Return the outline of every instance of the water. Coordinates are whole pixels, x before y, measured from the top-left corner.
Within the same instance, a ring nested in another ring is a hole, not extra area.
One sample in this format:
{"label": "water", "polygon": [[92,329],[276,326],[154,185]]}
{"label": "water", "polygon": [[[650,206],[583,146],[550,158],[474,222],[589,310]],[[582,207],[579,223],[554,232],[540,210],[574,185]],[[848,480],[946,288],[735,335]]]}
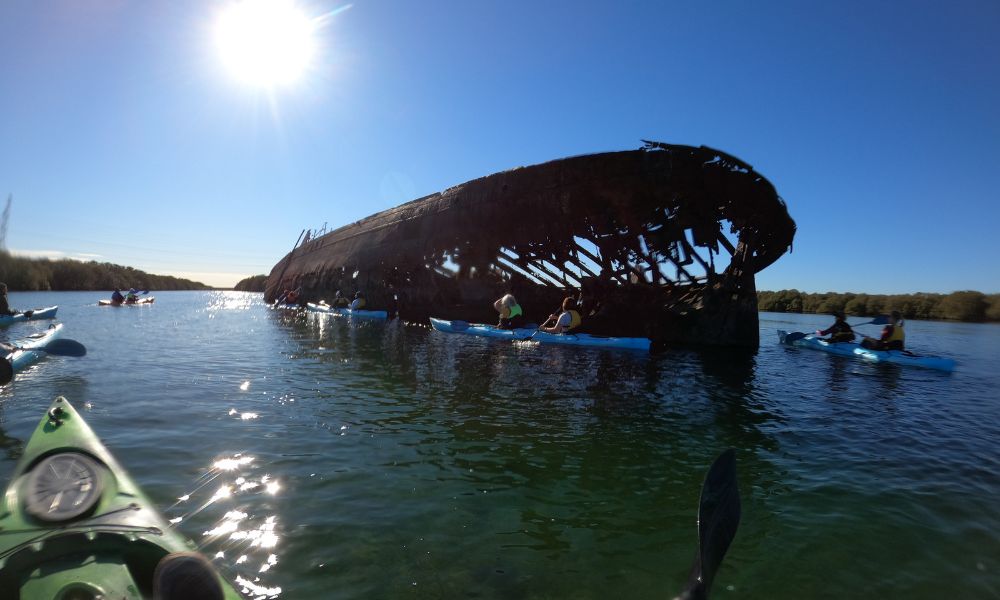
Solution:
{"label": "water", "polygon": [[[88,345],[85,358],[49,357],[0,390],[0,480],[6,481],[28,437],[55,395],[68,397],[157,504],[229,574],[253,585],[257,593],[285,598],[664,599],[678,592],[686,578],[696,549],[695,517],[701,480],[713,458],[726,447],[736,448],[744,519],[712,589],[714,598],[1000,598],[1000,407],[1000,326],[913,322],[907,324],[909,347],[957,358],[955,374],[867,363],[776,344],[776,329],[809,331],[829,325],[829,317],[762,313],[759,352],[675,350],[660,356],[509,343],[443,334],[414,325],[350,322],[327,315],[287,315],[266,309],[258,293],[154,292],[156,304],[144,307],[98,308],[98,293],[12,293],[11,304],[22,309],[57,304],[67,336]],[[32,321],[5,330],[9,340],[47,325]]]}

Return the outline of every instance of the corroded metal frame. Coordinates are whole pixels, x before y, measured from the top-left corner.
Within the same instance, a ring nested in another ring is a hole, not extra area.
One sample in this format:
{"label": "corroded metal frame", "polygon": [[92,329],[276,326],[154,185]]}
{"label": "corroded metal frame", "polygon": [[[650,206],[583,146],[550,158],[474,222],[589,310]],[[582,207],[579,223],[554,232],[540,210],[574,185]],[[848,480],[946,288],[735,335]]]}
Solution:
{"label": "corroded metal frame", "polygon": [[739,159],[715,149],[648,142],[639,150],[577,156],[489,175],[395,207],[299,244],[270,272],[265,295],[271,301],[285,289],[301,286],[309,299],[329,298],[337,288],[348,294],[362,288],[375,308],[398,303],[403,317],[420,321],[432,316],[482,321],[493,318],[491,302],[503,292],[514,291],[532,320],[544,320],[564,295],[582,296],[587,327],[594,333],[649,336],[655,341],[750,346],[758,345],[754,274],[771,264],[791,247],[796,227],[772,184]]}

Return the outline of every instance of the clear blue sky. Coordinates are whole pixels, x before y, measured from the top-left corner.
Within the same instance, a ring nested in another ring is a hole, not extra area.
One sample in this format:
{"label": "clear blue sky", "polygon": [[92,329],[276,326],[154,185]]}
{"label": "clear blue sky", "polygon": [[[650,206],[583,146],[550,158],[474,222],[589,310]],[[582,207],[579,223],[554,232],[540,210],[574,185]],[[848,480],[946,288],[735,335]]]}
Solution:
{"label": "clear blue sky", "polygon": [[408,200],[490,173],[570,155],[638,148],[641,138],[720,148],[750,163],[776,186],[799,225],[794,250],[758,276],[758,288],[891,293],[969,289],[1000,293],[1000,4],[996,0],[900,3],[479,1],[355,0],[353,4],[300,0],[299,9],[316,20],[317,49],[308,69],[293,84],[267,89],[239,81],[221,59],[215,41],[216,15],[233,2],[197,0],[6,0],[0,6],[0,201],[14,193],[6,246],[16,253],[84,257],[229,287],[245,276],[269,272],[305,228],[336,227]]}

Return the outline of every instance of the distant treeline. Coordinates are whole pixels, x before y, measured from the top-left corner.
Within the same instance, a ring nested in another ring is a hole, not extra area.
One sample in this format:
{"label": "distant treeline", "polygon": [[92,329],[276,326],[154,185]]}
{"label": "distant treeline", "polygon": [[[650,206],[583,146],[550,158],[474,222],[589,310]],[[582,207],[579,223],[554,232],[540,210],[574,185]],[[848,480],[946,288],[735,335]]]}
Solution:
{"label": "distant treeline", "polygon": [[106,290],[135,288],[142,290],[207,290],[212,288],[202,283],[170,276],[154,275],[132,268],[109,263],[84,262],[68,259],[55,260],[26,258],[13,256],[6,252],[0,252],[0,282],[6,283],[11,291],[65,291]]}
{"label": "distant treeline", "polygon": [[793,289],[772,292],[768,291],[758,292],[758,307],[760,311],[829,314],[835,311],[844,311],[847,315],[870,316],[882,315],[898,309],[905,319],[950,320],[977,322],[1000,321],[1000,294],[987,295],[976,291],[959,291],[948,294],[921,293],[898,295],[885,295],[842,293],[806,293]]}
{"label": "distant treeline", "polygon": [[236,291],[257,292],[264,292],[267,276],[268,275],[258,275],[249,277],[242,280],[237,283],[234,288]]}

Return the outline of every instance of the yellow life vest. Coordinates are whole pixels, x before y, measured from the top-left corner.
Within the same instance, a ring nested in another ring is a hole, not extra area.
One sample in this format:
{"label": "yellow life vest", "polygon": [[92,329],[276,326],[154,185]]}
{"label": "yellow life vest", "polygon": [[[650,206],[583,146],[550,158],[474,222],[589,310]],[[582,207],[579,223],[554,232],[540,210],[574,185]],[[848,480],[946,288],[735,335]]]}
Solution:
{"label": "yellow life vest", "polygon": [[886,342],[892,342],[896,341],[903,342],[905,341],[905,333],[901,324],[896,324],[898,325],[893,325],[893,329],[888,339],[884,340]]}
{"label": "yellow life vest", "polygon": [[581,316],[579,312],[572,309],[568,311],[571,317],[570,324],[563,331],[569,331],[577,327],[581,324],[582,320]]}

